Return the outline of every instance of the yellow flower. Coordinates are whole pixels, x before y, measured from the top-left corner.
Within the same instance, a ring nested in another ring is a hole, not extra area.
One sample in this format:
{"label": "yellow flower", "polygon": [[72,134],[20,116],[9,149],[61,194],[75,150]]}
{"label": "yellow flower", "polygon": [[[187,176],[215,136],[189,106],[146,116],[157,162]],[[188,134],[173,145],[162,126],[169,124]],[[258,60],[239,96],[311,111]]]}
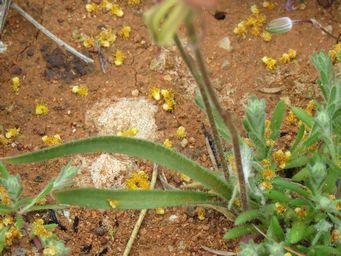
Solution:
{"label": "yellow flower", "polygon": [[150,185],[150,183],[148,179],[148,175],[143,171],[137,171],[130,176],[130,178],[125,181],[125,186],[129,189],[134,190],[145,189],[149,189]]}
{"label": "yellow flower", "polygon": [[240,22],[237,26],[238,27],[235,27],[233,31],[236,35],[241,37],[245,37],[247,30],[246,26],[246,22],[244,21]]}
{"label": "yellow flower", "polygon": [[9,144],[10,141],[2,135],[0,135],[0,143],[1,145],[5,145]]}
{"label": "yellow flower", "polygon": [[97,4],[93,3],[89,3],[85,5],[86,10],[88,13],[97,12],[99,8]]}
{"label": "yellow flower", "polygon": [[280,61],[283,63],[289,63],[291,59],[289,55],[290,54],[285,53],[284,52],[280,58]]}
{"label": "yellow flower", "polygon": [[52,236],[52,232],[45,229],[47,228],[44,227],[44,223],[43,219],[36,219],[31,225],[31,231],[33,235],[40,237],[48,237]]}
{"label": "yellow flower", "polygon": [[185,138],[187,136],[186,129],[182,126],[178,127],[178,128],[176,132],[177,137],[180,138]]}
{"label": "yellow flower", "polygon": [[83,46],[86,48],[90,48],[94,46],[94,39],[92,37],[88,37],[86,38],[85,38],[83,42]]}
{"label": "yellow flower", "polygon": [[196,213],[198,217],[198,219],[202,221],[203,220],[206,218],[206,214],[205,209],[201,207],[197,207],[196,209]]}
{"label": "yellow flower", "polygon": [[19,132],[20,132],[20,128],[9,128],[11,129],[7,129],[7,131],[5,135],[6,138],[8,139],[13,138],[17,136],[18,136]]}
{"label": "yellow flower", "polygon": [[278,202],[276,203],[275,204],[276,210],[278,214],[283,215],[281,214],[285,213],[286,209],[286,207],[282,204]]}
{"label": "yellow flower", "polygon": [[117,135],[118,136],[129,137],[133,137],[137,135],[138,131],[136,128],[132,128],[122,131],[118,132]]}
{"label": "yellow flower", "polygon": [[255,36],[259,36],[261,33],[261,28],[258,26],[253,26],[251,30],[251,34]]}
{"label": "yellow flower", "polygon": [[165,98],[163,99],[173,99],[174,97],[174,92],[171,90],[166,89],[162,89],[161,91],[161,95]]}
{"label": "yellow flower", "polygon": [[0,186],[0,200],[1,204],[8,205],[12,202],[11,201],[10,199],[7,191],[6,188],[1,185]]}
{"label": "yellow flower", "polygon": [[330,50],[329,49],[328,54],[334,63],[335,60],[336,62],[337,56],[337,52],[334,50]]}
{"label": "yellow flower", "polygon": [[274,5],[276,4],[270,1],[264,1],[263,3],[263,7],[269,9],[270,10],[274,9],[276,5]]}
{"label": "yellow flower", "polygon": [[268,70],[274,70],[276,67],[276,63],[278,62],[274,59],[270,57],[264,56],[262,59],[262,61],[266,66]]}
{"label": "yellow flower", "polygon": [[125,56],[123,52],[119,50],[117,50],[115,54],[115,60],[114,62],[116,66],[118,66],[122,65],[125,59]]}
{"label": "yellow flower", "polygon": [[16,228],[18,227],[12,226],[5,234],[5,242],[7,246],[11,246],[13,243],[13,239],[20,238],[22,236],[21,232]]}
{"label": "yellow flower", "polygon": [[49,146],[52,146],[61,144],[63,142],[59,134],[55,134],[57,135],[49,136],[46,135],[42,137],[42,141],[45,142],[43,143]]}
{"label": "yellow flower", "polygon": [[289,57],[292,59],[296,58],[297,55],[296,50],[292,49],[289,49],[288,52]]}
{"label": "yellow flower", "polygon": [[340,52],[341,50],[341,43],[337,43],[334,47],[333,49],[337,52]]}
{"label": "yellow flower", "polygon": [[308,114],[312,116],[314,111],[315,111],[316,107],[317,107],[314,101],[315,100],[310,100],[308,103],[306,108],[305,109],[305,110]]}
{"label": "yellow flower", "polygon": [[122,17],[124,14],[123,10],[118,6],[120,5],[114,4],[113,5],[111,9],[111,14],[114,15],[119,16],[117,17]]}
{"label": "yellow flower", "polygon": [[12,216],[5,216],[1,222],[1,225],[2,223],[5,227],[6,226],[10,225],[14,223],[14,220]]}
{"label": "yellow flower", "polygon": [[330,200],[336,200],[336,196],[332,194],[329,194],[328,197]]}
{"label": "yellow flower", "polygon": [[259,14],[260,12],[260,11],[257,5],[255,4],[251,6],[250,9],[253,14]]}
{"label": "yellow flower", "polygon": [[181,172],[180,177],[181,181],[188,182],[192,181],[190,180],[192,179],[188,176],[182,173]]}
{"label": "yellow flower", "polygon": [[80,95],[78,96],[83,96],[83,97],[88,95],[88,87],[83,85],[78,86],[77,84],[77,86],[73,86],[72,88],[72,92],[75,94]]}
{"label": "yellow flower", "polygon": [[57,251],[55,247],[56,246],[50,245],[48,245],[45,249],[44,247],[43,254],[44,255],[49,256],[53,256],[57,255]]}
{"label": "yellow flower", "polygon": [[261,36],[265,42],[267,42],[271,41],[272,37],[270,33],[266,31],[264,31],[261,35]]}
{"label": "yellow flower", "polygon": [[268,159],[264,159],[263,158],[262,163],[263,168],[269,168],[270,166],[270,161]]}
{"label": "yellow flower", "polygon": [[340,201],[336,203],[336,208],[337,210],[341,210],[341,201]]}
{"label": "yellow flower", "polygon": [[173,144],[171,140],[167,139],[166,138],[164,142],[163,143],[163,144],[165,147],[170,149],[171,147],[172,149]]}
{"label": "yellow flower", "polygon": [[36,115],[44,115],[48,114],[48,107],[45,105],[41,104],[37,104],[35,110]]}
{"label": "yellow flower", "polygon": [[16,76],[17,77],[13,77],[12,80],[12,88],[14,92],[18,92],[20,87],[20,78]]}
{"label": "yellow flower", "polygon": [[164,208],[156,208],[155,211],[156,214],[159,215],[164,215],[165,213],[165,212]]}
{"label": "yellow flower", "polygon": [[142,0],[128,0],[128,5],[135,6],[140,5],[141,1]]}
{"label": "yellow flower", "polygon": [[233,204],[238,207],[242,206],[241,205],[240,199],[239,198],[235,198],[237,199],[234,199]]}
{"label": "yellow flower", "polygon": [[264,25],[266,21],[266,16],[262,14],[256,14],[254,15],[256,20],[256,24],[254,25],[260,26],[260,27]]}
{"label": "yellow flower", "polygon": [[331,234],[331,238],[333,242],[338,242],[336,241],[340,240],[341,236],[340,231],[336,229],[334,229]]}
{"label": "yellow flower", "polygon": [[270,169],[264,169],[262,173],[263,177],[267,180],[270,180],[274,178],[275,176],[276,178],[276,173]]}
{"label": "yellow flower", "polygon": [[110,207],[114,209],[117,208],[117,207],[119,203],[119,201],[117,200],[112,200],[108,199],[108,200]]}
{"label": "yellow flower", "polygon": [[268,190],[272,189],[273,186],[272,185],[269,181],[264,181],[260,184],[260,188],[263,190]]}
{"label": "yellow flower", "polygon": [[108,48],[109,47],[116,41],[116,37],[115,33],[112,30],[108,29],[103,29],[99,34],[97,37],[99,41],[101,46],[104,47]]}
{"label": "yellow flower", "polygon": [[276,163],[279,168],[281,169],[285,168],[286,164],[289,160],[291,156],[291,152],[290,151],[286,151],[285,154],[282,150],[278,150],[272,154],[272,156]]}
{"label": "yellow flower", "polygon": [[254,145],[252,141],[248,138],[244,138],[243,141],[244,139],[245,144],[252,148],[254,148]]}
{"label": "yellow flower", "polygon": [[290,110],[288,114],[287,119],[288,123],[293,125],[297,124],[298,120],[298,119],[292,111]]}
{"label": "yellow flower", "polygon": [[100,6],[102,10],[106,11],[110,11],[111,10],[113,6],[112,2],[111,2],[107,0],[102,0],[102,2]]}
{"label": "yellow flower", "polygon": [[306,210],[305,209],[301,207],[297,207],[296,209],[295,207],[295,212],[300,218],[304,218],[307,214]]}
{"label": "yellow flower", "polygon": [[161,99],[161,92],[160,88],[156,87],[152,87],[150,90],[150,95],[153,99],[158,101],[159,100]]}
{"label": "yellow flower", "polygon": [[170,112],[173,110],[174,110],[175,102],[174,100],[165,100],[165,102],[162,107],[163,107],[164,110]]}
{"label": "yellow flower", "polygon": [[129,26],[125,26],[127,25],[123,26],[119,34],[120,34],[120,36],[124,39],[128,39],[130,35],[131,29],[131,27]]}
{"label": "yellow flower", "polygon": [[277,143],[273,140],[269,139],[266,140],[266,145],[269,147],[274,147],[276,144]]}

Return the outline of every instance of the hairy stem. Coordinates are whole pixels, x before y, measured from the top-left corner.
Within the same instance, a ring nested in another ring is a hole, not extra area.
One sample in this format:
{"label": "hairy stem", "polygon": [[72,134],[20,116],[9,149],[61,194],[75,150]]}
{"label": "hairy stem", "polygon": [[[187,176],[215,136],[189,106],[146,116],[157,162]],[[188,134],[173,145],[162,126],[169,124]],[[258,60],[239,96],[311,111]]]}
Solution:
{"label": "hairy stem", "polygon": [[199,67],[199,69],[203,79],[204,88],[205,92],[207,92],[209,97],[213,104],[213,107],[216,108],[222,117],[231,134],[233,148],[236,164],[237,169],[242,207],[244,211],[248,209],[248,203],[246,189],[245,179],[243,169],[241,156],[240,149],[239,138],[237,130],[233,123],[231,115],[229,111],[223,111],[223,110],[219,103],[210,80],[199,46],[199,42],[196,34],[195,29],[192,23],[187,23],[187,27],[190,38],[194,49],[195,57]]}
{"label": "hairy stem", "polygon": [[209,99],[205,87],[204,82],[201,76],[196,69],[195,64],[193,60],[190,55],[186,54],[183,46],[177,35],[175,35],[174,40],[181,55],[190,72],[196,81],[198,85],[204,104],[208,119],[211,127],[213,138],[217,146],[218,156],[223,168],[223,172],[226,180],[228,180],[228,176],[229,178],[227,163],[225,159],[222,145],[216,124],[214,120],[212,107],[210,103],[209,104]]}

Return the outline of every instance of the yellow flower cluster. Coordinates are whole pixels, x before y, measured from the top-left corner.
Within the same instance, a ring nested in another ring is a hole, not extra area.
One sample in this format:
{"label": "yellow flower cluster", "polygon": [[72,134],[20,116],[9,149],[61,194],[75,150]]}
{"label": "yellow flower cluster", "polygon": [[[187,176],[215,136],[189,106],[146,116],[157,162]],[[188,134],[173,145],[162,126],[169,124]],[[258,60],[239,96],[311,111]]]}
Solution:
{"label": "yellow flower cluster", "polygon": [[44,115],[48,114],[48,107],[46,105],[42,104],[37,104],[35,110],[36,115]]}
{"label": "yellow flower cluster", "polygon": [[99,42],[100,46],[107,48],[111,46],[116,40],[116,34],[111,29],[103,28],[101,32],[96,36],[96,38]]}
{"label": "yellow flower cluster", "polygon": [[284,152],[281,150],[277,150],[279,151],[273,152],[272,156],[277,165],[280,169],[284,169],[291,156],[291,152],[289,151]]}
{"label": "yellow flower cluster", "polygon": [[181,181],[187,182],[187,183],[191,181],[191,178],[188,176],[182,173],[181,172],[180,177]]}
{"label": "yellow flower cluster", "polygon": [[266,8],[270,10],[274,9],[276,5],[276,4],[270,1],[263,1],[263,4],[262,4],[264,8]]}
{"label": "yellow flower cluster", "polygon": [[157,101],[161,99],[163,96],[164,102],[162,108],[166,111],[170,112],[175,109],[174,108],[176,103],[175,100],[175,96],[174,92],[170,89],[161,89],[157,87],[152,87],[150,90],[150,97]]}
{"label": "yellow flower cluster", "polygon": [[263,181],[260,185],[260,188],[263,190],[271,190],[273,186],[272,186],[271,182],[267,181]]}
{"label": "yellow flower cluster", "polygon": [[305,109],[305,110],[308,114],[312,116],[313,115],[315,110],[316,110],[316,106],[317,107],[315,102],[313,101],[315,100],[310,100],[307,105]]}
{"label": "yellow flower cluster", "polygon": [[9,130],[8,128],[5,134],[5,137],[8,139],[13,138],[18,136],[20,132],[20,128],[10,128]]}
{"label": "yellow flower cluster", "polygon": [[329,52],[328,53],[334,63],[337,59],[337,53],[338,55],[341,51],[341,43],[337,43],[333,48],[334,49],[329,50]]}
{"label": "yellow flower cluster", "polygon": [[12,88],[14,92],[18,92],[20,87],[20,78],[16,76],[12,78]]}
{"label": "yellow flower cluster", "polygon": [[72,89],[72,93],[76,94],[80,96],[84,97],[88,95],[88,87],[83,85],[79,85],[81,86],[75,85],[77,86],[73,86]]}
{"label": "yellow flower cluster", "polygon": [[155,211],[156,214],[159,215],[164,215],[165,213],[165,212],[164,208],[156,208]]}
{"label": "yellow flower cluster", "polygon": [[281,215],[283,215],[286,211],[287,210],[285,206],[282,204],[278,202],[275,203],[276,212]]}
{"label": "yellow flower cluster", "polygon": [[[266,19],[265,15],[261,14],[259,9],[257,5],[252,5],[250,9],[252,14],[242,21],[235,27],[233,31],[236,35],[240,37],[244,37],[247,33],[248,29],[250,29],[252,35],[257,36],[261,35],[262,30],[264,25],[266,21]],[[265,36],[266,40],[271,40],[271,34],[269,38],[269,34],[265,34],[261,37]]]}
{"label": "yellow flower cluster", "polygon": [[197,207],[196,210],[196,212],[198,219],[202,221],[203,220],[206,218],[206,213],[205,209],[201,207]]}
{"label": "yellow flower cluster", "polygon": [[61,144],[63,142],[59,134],[56,134],[52,136],[48,136],[46,135],[42,137],[42,141],[45,142],[43,143],[49,146],[52,146]]}
{"label": "yellow flower cluster", "polygon": [[91,37],[86,36],[83,41],[83,45],[85,48],[89,48],[94,47],[95,43],[94,39]]}
{"label": "yellow flower cluster", "polygon": [[44,223],[43,219],[36,219],[31,225],[31,231],[33,235],[40,237],[48,237],[52,236],[52,232],[45,229],[47,228],[44,227]]}
{"label": "yellow flower cluster", "polygon": [[124,39],[128,39],[130,35],[131,31],[131,27],[126,25],[124,25],[119,33],[120,36]]}
{"label": "yellow flower cluster", "polygon": [[9,144],[10,140],[8,140],[5,136],[1,135],[0,136],[0,145],[5,145]]}
{"label": "yellow flower cluster", "polygon": [[5,205],[9,205],[11,202],[10,198],[6,189],[6,188],[1,185],[0,186],[0,200],[1,204]]}
{"label": "yellow flower cluster", "polygon": [[85,6],[86,11],[89,13],[96,13],[100,10],[102,10],[104,12],[110,12],[110,14],[115,15],[119,17],[121,17],[125,14],[124,13],[120,6],[116,4],[114,4],[110,1],[106,0],[104,0],[99,4],[93,3],[87,3]]}
{"label": "yellow flower cluster", "polygon": [[138,129],[134,128],[129,128],[129,129],[121,131],[117,133],[117,136],[129,137],[133,137],[137,135],[138,131]]}
{"label": "yellow flower cluster", "polygon": [[167,148],[169,149],[173,147],[173,144],[171,140],[167,138],[167,139],[164,140],[163,145]]}
{"label": "yellow flower cluster", "polygon": [[280,56],[280,61],[283,63],[288,63],[293,59],[295,59],[297,55],[296,50],[292,49],[289,49],[287,53],[283,53],[281,57]]}
{"label": "yellow flower cluster", "polygon": [[15,226],[11,226],[7,232],[6,230],[5,237],[5,242],[7,246],[11,246],[13,244],[13,240],[16,239],[20,238],[22,235],[19,229]]}
{"label": "yellow flower cluster", "polygon": [[145,189],[149,189],[150,185],[150,183],[148,179],[148,175],[143,171],[136,171],[138,172],[134,172],[125,182],[125,186],[129,189],[134,190]]}
{"label": "yellow flower cluster", "polygon": [[114,57],[115,57],[115,58],[114,62],[116,66],[121,66],[123,63],[126,57],[125,56],[123,52],[119,50],[117,50]]}
{"label": "yellow flower cluster", "polygon": [[277,176],[276,174],[273,170],[269,169],[264,169],[262,173],[263,176],[265,180],[270,180]]}
{"label": "yellow flower cluster", "polygon": [[339,230],[335,229],[334,229],[331,234],[331,240],[334,242],[336,242],[340,240],[341,239],[341,235]]}
{"label": "yellow flower cluster", "polygon": [[298,123],[298,119],[294,113],[290,110],[288,114],[287,119],[288,123],[292,125],[296,125]]}
{"label": "yellow flower cluster", "polygon": [[266,65],[267,69],[271,71],[275,69],[276,67],[277,61],[274,59],[270,57],[266,56],[265,55],[262,59],[262,62]]}
{"label": "yellow flower cluster", "polygon": [[185,127],[181,126],[179,126],[176,132],[176,136],[179,138],[185,138],[187,135]]}

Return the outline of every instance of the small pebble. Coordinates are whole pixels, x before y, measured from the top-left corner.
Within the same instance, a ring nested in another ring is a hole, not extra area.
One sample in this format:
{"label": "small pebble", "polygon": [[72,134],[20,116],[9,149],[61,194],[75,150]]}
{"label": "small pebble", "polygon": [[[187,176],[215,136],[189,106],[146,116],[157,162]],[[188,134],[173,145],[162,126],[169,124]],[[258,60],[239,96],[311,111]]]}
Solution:
{"label": "small pebble", "polygon": [[106,232],[104,228],[102,227],[96,227],[95,232],[95,234],[99,236],[103,236]]}
{"label": "small pebble", "polygon": [[229,52],[232,51],[232,48],[230,39],[227,37],[225,37],[219,41],[218,46],[223,49],[224,49]]}
{"label": "small pebble", "polygon": [[172,215],[169,217],[169,221],[173,222],[177,220],[178,216],[176,215]]}
{"label": "small pebble", "polygon": [[188,145],[188,141],[185,137],[181,142],[181,146],[184,148]]}
{"label": "small pebble", "polygon": [[139,96],[139,91],[136,89],[132,91],[131,94],[134,98],[135,97]]}

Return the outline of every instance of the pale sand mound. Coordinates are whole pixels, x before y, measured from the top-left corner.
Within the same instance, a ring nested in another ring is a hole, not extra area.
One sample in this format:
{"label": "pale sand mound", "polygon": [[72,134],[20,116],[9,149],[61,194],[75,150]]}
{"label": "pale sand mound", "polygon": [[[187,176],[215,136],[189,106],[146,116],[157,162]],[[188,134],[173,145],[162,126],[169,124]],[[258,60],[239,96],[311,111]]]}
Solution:
{"label": "pale sand mound", "polygon": [[[108,100],[97,103],[87,112],[86,119],[87,126],[94,126],[100,135],[116,135],[119,131],[123,131],[131,128],[135,128],[139,131],[135,137],[150,140],[154,140],[157,138],[156,134],[157,128],[154,117],[158,108],[143,98],[123,98],[113,102]],[[93,186],[97,188],[108,188],[119,189],[124,187],[124,179],[132,172],[138,170],[133,159],[124,155],[116,154],[102,154],[97,157],[80,157],[83,167],[81,172],[77,176],[76,182],[79,186],[84,187]]]}

